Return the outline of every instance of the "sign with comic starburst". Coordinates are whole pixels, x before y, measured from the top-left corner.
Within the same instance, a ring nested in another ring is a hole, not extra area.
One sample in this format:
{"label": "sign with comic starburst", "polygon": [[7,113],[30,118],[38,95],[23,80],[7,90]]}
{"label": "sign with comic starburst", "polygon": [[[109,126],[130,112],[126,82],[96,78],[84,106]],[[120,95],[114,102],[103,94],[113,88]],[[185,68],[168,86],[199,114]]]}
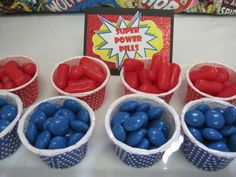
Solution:
{"label": "sign with comic starburst", "polygon": [[125,59],[129,58],[146,60],[151,59],[153,54],[159,53],[168,60],[171,60],[172,51],[173,29],[173,13],[169,11],[143,10],[131,9],[121,9],[99,8],[96,10],[87,10],[85,22],[84,54],[87,55],[99,58],[108,64],[113,73],[117,74],[121,67]]}

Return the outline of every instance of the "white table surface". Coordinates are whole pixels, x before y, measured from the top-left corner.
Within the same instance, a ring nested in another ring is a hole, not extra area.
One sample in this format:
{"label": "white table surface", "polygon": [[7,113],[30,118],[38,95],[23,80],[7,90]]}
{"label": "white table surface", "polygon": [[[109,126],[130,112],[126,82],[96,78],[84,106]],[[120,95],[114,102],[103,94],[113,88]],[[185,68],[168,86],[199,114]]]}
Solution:
{"label": "white table surface", "polygon": [[[95,130],[90,142],[87,156],[81,163],[71,168],[64,170],[59,170],[51,169],[46,165],[35,155],[30,152],[22,146],[14,155],[4,160],[0,160],[0,177],[52,177],[56,176],[67,177],[78,177],[82,176],[89,177],[108,177],[129,176],[136,177],[149,176],[182,177],[193,176],[220,177],[224,176],[231,177],[235,177],[236,171],[236,160],[231,163],[226,169],[215,172],[203,172],[190,165],[180,150],[171,155],[167,163],[161,161],[152,167],[144,169],[137,169],[126,166],[116,156],[104,129],[104,117],[107,107],[117,98],[121,96],[123,92],[120,81],[118,77],[112,76],[109,82],[107,91],[105,101],[101,108],[95,112],[96,116],[96,125]],[[0,58],[9,55],[21,54],[33,57],[38,61],[40,68],[40,78],[39,80],[40,92],[38,100],[52,96],[56,94],[49,82],[49,74],[53,66],[60,60],[78,55],[82,55],[83,51],[83,34],[84,14],[63,14],[65,15],[16,16],[0,17]],[[175,15],[173,61],[184,65],[203,60],[211,60],[220,61],[235,67],[236,51],[236,17],[218,17],[204,16],[182,15]],[[185,82],[175,95],[170,104],[180,113],[184,103],[183,98],[185,94]]]}

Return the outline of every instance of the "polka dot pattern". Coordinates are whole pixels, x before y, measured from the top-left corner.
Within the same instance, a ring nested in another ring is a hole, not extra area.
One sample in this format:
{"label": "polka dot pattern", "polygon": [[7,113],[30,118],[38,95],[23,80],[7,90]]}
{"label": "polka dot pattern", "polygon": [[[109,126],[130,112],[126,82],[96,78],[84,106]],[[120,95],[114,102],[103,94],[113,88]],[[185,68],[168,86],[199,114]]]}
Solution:
{"label": "polka dot pattern", "polygon": [[[158,97],[162,99],[167,103],[169,103],[174,93],[172,93],[163,97]],[[125,93],[125,95],[131,94],[135,94],[133,92],[128,89],[129,88],[124,87]]]}
{"label": "polka dot pattern", "polygon": [[10,132],[0,139],[0,160],[5,158],[11,155],[20,147],[21,143],[19,137],[17,133],[17,126],[18,128],[17,124]]}
{"label": "polka dot pattern", "polygon": [[190,141],[188,137],[185,136],[184,139],[183,149],[182,149],[188,161],[196,167],[203,170],[210,171],[214,171],[222,169],[226,167],[233,159],[229,159],[216,156],[204,150],[195,144]]}
{"label": "polka dot pattern", "polygon": [[36,78],[32,83],[23,88],[19,90],[13,91],[14,94],[18,95],[21,99],[23,103],[23,107],[25,108],[28,107],[35,102],[38,96],[38,79]]}
{"label": "polka dot pattern", "polygon": [[68,152],[54,156],[51,157],[47,156],[40,156],[40,157],[46,164],[52,168],[58,168],[62,169],[71,167],[75,165],[81,161],[85,156],[87,152],[87,143],[84,144],[78,148],[75,149],[69,152]]}
{"label": "polka dot pattern", "polygon": [[161,159],[164,153],[160,153],[148,155],[143,155],[133,154],[126,151],[118,146],[115,145],[115,148],[116,154],[126,165],[137,168],[142,168],[149,167],[153,165]]}

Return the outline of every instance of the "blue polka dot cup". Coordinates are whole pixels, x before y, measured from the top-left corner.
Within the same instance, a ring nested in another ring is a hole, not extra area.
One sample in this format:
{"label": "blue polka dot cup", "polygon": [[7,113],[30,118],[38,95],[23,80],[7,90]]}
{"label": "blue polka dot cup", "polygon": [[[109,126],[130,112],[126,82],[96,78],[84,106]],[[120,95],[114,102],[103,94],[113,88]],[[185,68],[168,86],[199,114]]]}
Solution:
{"label": "blue polka dot cup", "polygon": [[[156,97],[147,96],[147,95],[132,94],[128,95],[122,97],[118,99],[108,108],[105,119],[105,125],[106,131],[110,140],[111,140],[114,145],[114,147],[116,154],[126,165],[137,168],[142,168],[149,167],[161,160],[163,155],[167,150],[171,149],[173,143],[174,143],[179,139],[180,135],[180,123],[178,115],[175,110],[161,99]],[[112,131],[111,126],[111,120],[113,115],[117,113],[121,103],[130,100],[135,100],[141,103],[148,103],[152,106],[159,106],[165,109],[165,111],[163,114],[163,119],[167,122],[168,139],[166,143],[162,145],[158,148],[149,150],[132,147],[116,139]]]}
{"label": "blue polka dot cup", "polygon": [[[88,142],[91,136],[95,126],[95,116],[93,110],[89,107],[87,103],[74,97],[68,96],[55,96],[57,97],[52,97],[41,101],[35,104],[28,109],[24,114],[19,122],[18,133],[21,141],[24,146],[33,153],[39,156],[39,158],[52,168],[57,168],[62,169],[71,167],[77,164],[86,156],[87,150]],[[88,111],[90,116],[90,126],[85,135],[75,144],[62,149],[39,149],[31,145],[29,141],[27,139],[25,135],[25,132],[29,122],[29,120],[32,114],[36,109],[39,104],[45,101],[62,105],[65,99],[70,99],[76,101]]]}
{"label": "blue polka dot cup", "polygon": [[19,137],[17,133],[18,122],[21,117],[23,110],[23,104],[20,98],[16,95],[9,92],[1,91],[0,94],[0,98],[6,99],[7,103],[10,103],[16,106],[17,108],[17,115],[13,121],[0,133],[0,160],[8,157],[15,153],[20,146],[21,144]]}
{"label": "blue polka dot cup", "polygon": [[230,103],[212,98],[203,98],[198,100],[192,101],[185,105],[185,106],[182,111],[181,116],[181,120],[182,128],[184,135],[183,152],[189,162],[196,167],[202,170],[211,171],[216,171],[225,168],[230,162],[236,158],[236,152],[224,152],[208,148],[207,146],[196,140],[192,134],[190,132],[185,122],[185,114],[188,110],[196,108],[199,105],[204,103],[211,107],[212,108],[218,107],[225,108],[229,106],[233,106]]}

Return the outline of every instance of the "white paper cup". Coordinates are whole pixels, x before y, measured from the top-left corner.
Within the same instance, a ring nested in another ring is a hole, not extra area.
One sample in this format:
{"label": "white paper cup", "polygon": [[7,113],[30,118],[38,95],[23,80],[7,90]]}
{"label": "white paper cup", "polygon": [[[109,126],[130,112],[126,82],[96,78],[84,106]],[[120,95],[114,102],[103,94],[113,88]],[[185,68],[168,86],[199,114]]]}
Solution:
{"label": "white paper cup", "polygon": [[[87,150],[88,142],[91,136],[95,126],[95,116],[93,111],[88,105],[88,104],[83,101],[73,97],[69,96],[55,96],[57,97],[52,97],[41,101],[33,105],[23,114],[22,118],[19,123],[18,132],[21,141],[24,146],[33,153],[39,156],[46,164],[52,168],[68,168],[77,164],[84,158],[87,152]],[[90,126],[88,130],[81,140],[80,140],[75,144],[66,148],[62,149],[53,150],[39,149],[31,145],[25,136],[25,132],[29,122],[29,120],[32,114],[36,109],[39,104],[47,101],[53,103],[62,104],[65,99],[71,99],[76,101],[82,105],[89,113],[90,117]]]}
{"label": "white paper cup", "polygon": [[[176,141],[180,135],[180,123],[178,115],[175,110],[161,99],[156,97],[152,97],[147,95],[130,94],[122,97],[118,99],[108,108],[105,119],[105,126],[108,136],[115,146],[115,150],[117,155],[126,165],[138,168],[142,168],[151,166],[161,159],[165,151],[170,148],[172,143]],[[114,114],[117,113],[120,105],[122,103],[131,100],[135,100],[141,103],[147,102],[152,106],[159,106],[165,109],[163,115],[165,122],[166,120],[169,137],[168,141],[157,149],[148,150],[137,148],[132,147],[116,139],[111,129],[111,120]]]}
{"label": "white paper cup", "polygon": [[22,102],[18,96],[14,94],[9,92],[1,91],[0,94],[0,98],[6,99],[7,103],[10,103],[16,106],[17,108],[17,115],[13,121],[0,133],[0,159],[3,159],[11,155],[20,147],[21,143],[19,137],[17,133],[18,122],[21,117],[23,110],[23,106]]}
{"label": "white paper cup", "polygon": [[182,128],[184,135],[183,151],[185,155],[189,162],[198,168],[203,170],[210,171],[214,171],[222,169],[226,167],[232,160],[236,158],[236,152],[223,152],[208,148],[208,147],[196,140],[190,132],[186,124],[184,119],[185,115],[188,110],[196,108],[199,105],[204,103],[208,105],[212,108],[217,107],[225,108],[229,106],[234,106],[229,103],[224,101],[212,98],[205,98],[201,99],[192,101],[185,105],[182,111],[181,116],[181,120]]}

